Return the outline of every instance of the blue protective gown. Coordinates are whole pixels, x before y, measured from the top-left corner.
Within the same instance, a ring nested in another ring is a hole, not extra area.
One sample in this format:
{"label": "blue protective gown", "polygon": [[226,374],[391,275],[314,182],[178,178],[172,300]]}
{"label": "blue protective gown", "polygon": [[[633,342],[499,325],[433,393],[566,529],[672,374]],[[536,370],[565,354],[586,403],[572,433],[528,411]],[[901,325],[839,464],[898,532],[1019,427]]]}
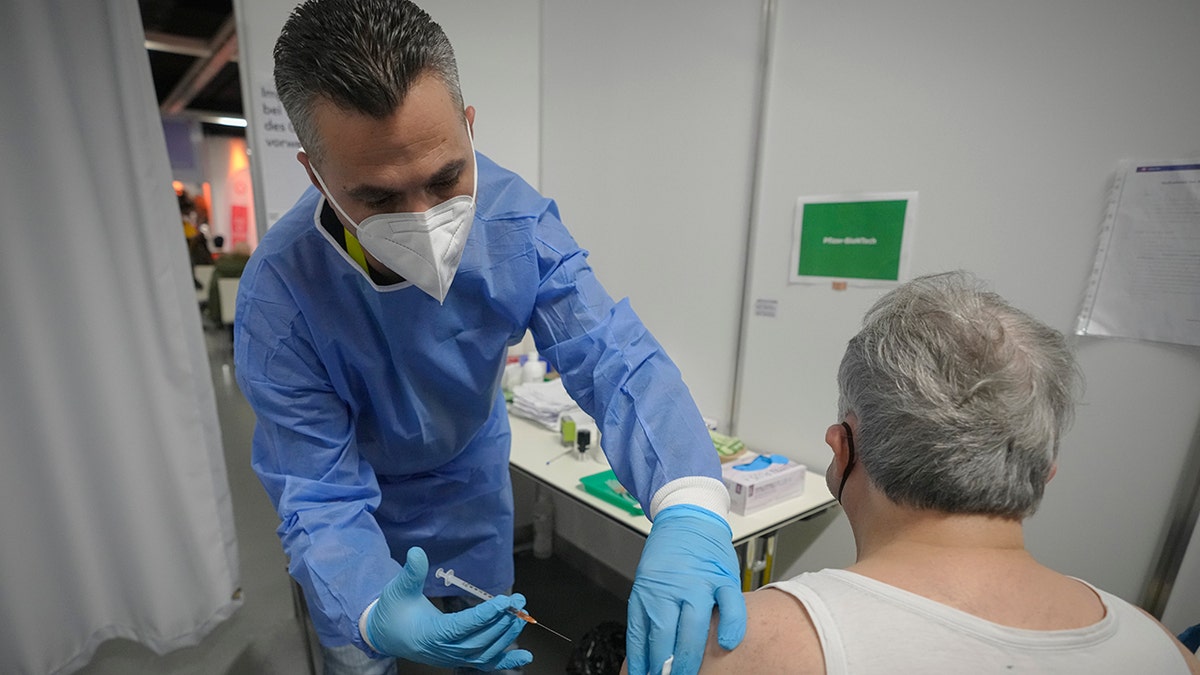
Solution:
{"label": "blue protective gown", "polygon": [[[278,530],[294,576],[303,586],[319,638],[328,646],[362,642],[356,621],[398,571],[409,546],[422,546],[432,567],[448,567],[490,592],[501,593],[512,585],[513,506],[508,466],[510,431],[500,383],[507,352],[530,328],[540,353],[560,372],[567,390],[600,425],[604,448],[620,480],[646,505],[662,485],[687,475],[719,478],[719,462],[698,412],[678,370],[624,300],[615,304],[598,282],[580,249],[561,223],[556,206],[516,176],[478,153],[477,214],[458,270],[443,306],[411,284],[377,287],[319,222],[334,215],[313,187],[267,232],[241,277],[234,330],[237,381],[257,415],[251,463],[282,518]],[[428,580],[426,595],[444,595],[453,589]]]}

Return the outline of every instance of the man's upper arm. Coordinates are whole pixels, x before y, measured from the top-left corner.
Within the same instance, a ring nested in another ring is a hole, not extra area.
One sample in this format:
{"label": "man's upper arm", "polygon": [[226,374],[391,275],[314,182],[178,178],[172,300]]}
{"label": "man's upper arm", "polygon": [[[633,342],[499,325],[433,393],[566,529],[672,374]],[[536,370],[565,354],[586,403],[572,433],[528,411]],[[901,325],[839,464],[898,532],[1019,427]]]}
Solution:
{"label": "man's upper arm", "polygon": [[706,675],[761,673],[797,674],[825,673],[823,655],[818,636],[802,603],[787,593],[774,589],[763,589],[745,595],[748,618],[746,635],[741,645],[732,651],[728,651],[719,646],[716,639],[716,615],[714,615],[704,660],[700,672]]}

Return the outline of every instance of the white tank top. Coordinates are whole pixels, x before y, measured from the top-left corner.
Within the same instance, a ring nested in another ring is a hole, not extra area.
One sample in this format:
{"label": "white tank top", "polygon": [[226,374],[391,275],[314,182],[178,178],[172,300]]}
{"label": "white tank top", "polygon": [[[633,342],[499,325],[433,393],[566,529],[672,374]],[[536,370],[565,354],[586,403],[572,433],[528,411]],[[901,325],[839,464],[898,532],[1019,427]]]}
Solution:
{"label": "white tank top", "polygon": [[1189,667],[1167,633],[1128,602],[1093,587],[1105,606],[1106,614],[1100,622],[1080,629],[1045,631],[1021,629],[999,625],[929,599],[849,571],[828,569],[806,574],[768,586],[790,593],[804,604],[815,626],[824,655],[828,675],[861,675],[907,673],[1077,673],[1081,675],[1108,673],[1133,673],[1141,675],[1189,674]]}

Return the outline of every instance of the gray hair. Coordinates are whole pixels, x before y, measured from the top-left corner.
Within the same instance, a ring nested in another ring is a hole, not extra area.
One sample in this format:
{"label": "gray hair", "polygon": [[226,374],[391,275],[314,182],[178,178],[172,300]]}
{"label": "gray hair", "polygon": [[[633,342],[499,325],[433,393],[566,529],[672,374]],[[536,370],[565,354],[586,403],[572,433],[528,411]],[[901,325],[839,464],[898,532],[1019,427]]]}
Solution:
{"label": "gray hair", "polygon": [[421,9],[407,0],[310,0],[294,9],[284,26],[274,48],[276,91],[307,153],[317,162],[322,150],[313,119],[313,106],[322,97],[341,108],[381,119],[393,113],[403,101],[412,83],[427,73],[437,76],[445,85],[458,109],[463,106],[453,48],[441,27]]}
{"label": "gray hair", "polygon": [[838,372],[840,417],[852,413],[857,417],[856,452],[869,478],[891,501],[915,508],[1022,519],[1035,512],[1057,456],[1060,437],[1070,422],[1080,377],[1073,353],[1062,334],[1006,303],[1000,296],[984,290],[976,278],[962,271],[917,278],[887,293],[867,312],[862,330],[850,340]]}

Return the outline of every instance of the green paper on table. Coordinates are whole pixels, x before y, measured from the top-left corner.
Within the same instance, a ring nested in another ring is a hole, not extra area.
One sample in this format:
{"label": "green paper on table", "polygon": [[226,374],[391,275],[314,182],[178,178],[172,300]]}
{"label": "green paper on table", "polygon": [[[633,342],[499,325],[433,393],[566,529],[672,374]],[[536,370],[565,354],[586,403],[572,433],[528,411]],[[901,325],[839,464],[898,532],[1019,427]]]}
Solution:
{"label": "green paper on table", "polygon": [[582,477],[580,482],[588,493],[593,495],[629,512],[637,517],[645,514],[638,502],[617,480],[612,469],[595,474]]}
{"label": "green paper on table", "polygon": [[735,437],[724,435],[711,430],[710,429],[709,433],[721,462],[723,463],[731,461],[741,456],[745,452],[746,448],[744,442]]}

